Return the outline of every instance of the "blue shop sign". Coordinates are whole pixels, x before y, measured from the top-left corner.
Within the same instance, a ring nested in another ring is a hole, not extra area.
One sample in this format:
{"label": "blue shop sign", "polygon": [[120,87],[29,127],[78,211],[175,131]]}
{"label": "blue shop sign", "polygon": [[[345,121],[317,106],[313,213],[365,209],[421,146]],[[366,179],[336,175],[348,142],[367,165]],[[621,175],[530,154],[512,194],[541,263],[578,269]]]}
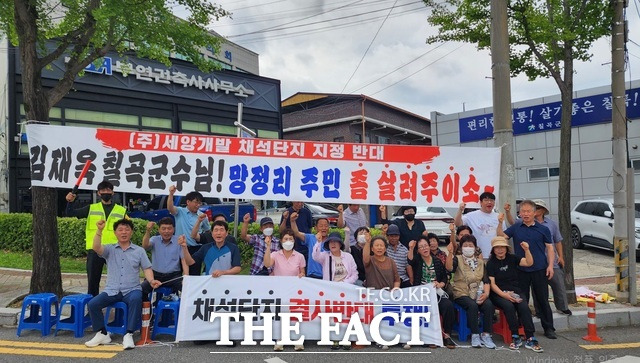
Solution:
{"label": "blue shop sign", "polygon": [[[514,136],[530,133],[547,131],[559,129],[561,124],[561,101],[533,106],[513,109],[512,119]],[[572,127],[576,127],[607,122],[611,122],[612,112],[612,98],[610,93],[574,99],[572,106]],[[460,143],[489,139],[493,137],[493,114],[483,114],[459,119]],[[640,118],[640,87],[626,91],[626,106],[627,118]]]}

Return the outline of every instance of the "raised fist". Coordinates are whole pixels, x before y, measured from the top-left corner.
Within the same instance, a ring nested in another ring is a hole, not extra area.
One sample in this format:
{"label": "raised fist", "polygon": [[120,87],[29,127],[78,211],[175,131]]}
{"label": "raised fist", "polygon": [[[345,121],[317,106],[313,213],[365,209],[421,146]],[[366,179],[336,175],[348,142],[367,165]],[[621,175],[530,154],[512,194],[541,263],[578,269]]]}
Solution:
{"label": "raised fist", "polygon": [[99,220],[96,224],[97,227],[99,231],[101,231],[105,228],[106,222],[105,220]]}
{"label": "raised fist", "polygon": [[182,247],[186,247],[187,246],[186,239],[185,235],[180,235],[178,238],[178,245]]}
{"label": "raised fist", "polygon": [[70,203],[74,201],[76,197],[76,195],[70,192],[66,195],[66,198],[65,198],[67,202],[71,202]]}
{"label": "raised fist", "polygon": [[250,213],[246,213],[243,217],[243,222],[245,223],[249,223],[251,219]]}
{"label": "raised fist", "polygon": [[530,250],[529,249],[529,244],[526,242],[521,242],[520,245],[524,251]]}
{"label": "raised fist", "polygon": [[293,212],[290,217],[291,222],[293,222],[297,220],[298,216],[299,216],[297,212]]}
{"label": "raised fist", "polygon": [[155,223],[156,222],[150,221],[149,221],[146,226],[146,230],[149,231],[154,227]]}
{"label": "raised fist", "polygon": [[177,189],[175,185],[171,185],[169,188],[169,195],[173,195],[176,191]]}

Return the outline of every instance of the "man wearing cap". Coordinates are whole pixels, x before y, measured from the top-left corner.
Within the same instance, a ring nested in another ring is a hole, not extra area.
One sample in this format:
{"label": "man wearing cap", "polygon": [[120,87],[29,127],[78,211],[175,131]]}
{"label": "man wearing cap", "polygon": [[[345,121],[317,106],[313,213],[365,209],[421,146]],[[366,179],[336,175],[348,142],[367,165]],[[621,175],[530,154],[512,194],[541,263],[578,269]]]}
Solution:
{"label": "man wearing cap", "polygon": [[[479,196],[480,204],[480,209],[463,215],[462,214],[466,207],[466,203],[461,203],[454,219],[455,226],[467,225],[472,229],[473,233],[477,240],[478,247],[482,250],[483,257],[486,261],[490,255],[492,238],[496,236],[496,229],[498,226],[498,213],[494,211],[495,202],[496,198],[494,194],[489,192],[484,192]],[[506,227],[504,223],[501,223],[501,230],[504,230]]]}
{"label": "man wearing cap", "polygon": [[[317,241],[313,249],[312,258],[322,265],[323,275],[323,280],[338,282],[342,282],[354,284],[358,278],[357,266],[351,254],[342,251],[345,245],[339,232],[331,232],[324,243]],[[323,245],[325,251],[321,251],[321,245]]]}
{"label": "man wearing cap", "polygon": [[[536,221],[549,229],[554,248],[555,256],[553,268],[554,269],[553,278],[547,282],[551,286],[553,293],[555,306],[558,311],[568,315],[573,315],[567,304],[566,290],[563,270],[564,266],[563,249],[562,243],[563,239],[560,233],[558,224],[547,216],[550,212],[545,201],[541,199],[535,199],[532,201],[536,204],[535,217]],[[514,221],[512,215],[507,211],[506,215],[507,221],[511,224],[522,223],[521,219]],[[534,296],[534,305],[537,312],[541,311]]]}
{"label": "man wearing cap", "polygon": [[[243,224],[241,228],[240,238],[253,247],[254,251],[250,271],[250,275],[269,275],[273,269],[264,267],[263,261],[267,245],[264,237],[273,235],[273,229],[274,225],[273,220],[269,217],[263,217],[260,221],[260,229],[263,233],[260,235],[255,234],[249,236],[247,233],[249,224],[251,217],[249,213],[246,213],[243,218]],[[279,250],[279,239],[273,236],[270,243],[270,250],[273,254]]]}
{"label": "man wearing cap", "polygon": [[400,230],[398,226],[394,224],[390,224],[387,230],[387,236],[389,244],[387,251],[387,255],[395,262],[401,281],[400,288],[410,287],[411,285],[409,276],[407,271],[408,267],[407,261],[408,253],[408,249],[403,244],[399,243],[400,239]]}
{"label": "man wearing cap", "polygon": [[521,242],[527,242],[534,261],[533,265],[529,267],[519,266],[519,285],[523,292],[525,301],[529,301],[530,290],[534,291],[534,297],[541,309],[538,313],[546,337],[550,339],[556,339],[555,329],[553,325],[553,315],[548,300],[548,292],[547,281],[552,279],[554,272],[553,268],[555,253],[550,232],[548,228],[535,220],[536,204],[530,200],[525,200],[520,203],[520,212],[522,223],[512,225],[504,231],[500,227],[503,223],[504,215],[500,214],[498,218],[499,225],[496,230],[498,236],[513,238],[514,254],[520,258],[525,257],[525,252],[521,246]]}

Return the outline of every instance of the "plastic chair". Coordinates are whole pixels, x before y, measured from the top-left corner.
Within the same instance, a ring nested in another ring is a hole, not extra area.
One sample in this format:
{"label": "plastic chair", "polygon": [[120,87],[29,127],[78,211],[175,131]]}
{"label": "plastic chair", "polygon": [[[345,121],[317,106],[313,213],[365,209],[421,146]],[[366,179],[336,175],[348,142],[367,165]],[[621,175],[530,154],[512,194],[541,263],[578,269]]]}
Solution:
{"label": "plastic chair", "polygon": [[[41,293],[29,295],[24,298],[19,322],[17,330],[17,336],[20,337],[21,331],[24,330],[40,330],[43,337],[49,335],[51,329],[58,321],[58,299],[56,295],[52,293]],[[26,312],[28,307],[30,307],[30,313],[28,317],[26,317]],[[50,308],[55,304],[55,309]]]}
{"label": "plastic chair", "polygon": [[[499,318],[497,322],[493,324],[493,331],[494,333],[502,336],[505,344],[511,344],[512,340],[512,335],[505,315],[503,309],[496,308],[499,312]],[[518,334],[524,336],[525,334],[524,329],[521,324],[518,331]]]}
{"label": "plastic chair", "polygon": [[[128,307],[125,303],[120,301],[110,305],[106,307],[105,322],[105,326],[106,330],[110,333],[114,333],[122,335],[126,334],[128,319]],[[109,323],[109,317],[112,309],[114,309],[114,319]],[[137,327],[138,329],[141,327],[141,323],[142,322],[138,321]]]}
{"label": "plastic chair", "polygon": [[159,301],[155,311],[155,316],[152,335],[152,340],[155,340],[156,335],[161,334],[167,334],[175,337],[177,332],[177,327],[179,312],[180,300],[176,301]]}
{"label": "plastic chair", "polygon": [[66,296],[61,300],[57,315],[61,317],[61,313],[65,305],[69,305],[71,309],[71,313],[69,318],[59,320],[55,330],[55,334],[56,336],[59,330],[69,330],[74,331],[74,335],[76,338],[80,338],[84,336],[84,330],[91,326],[91,318],[87,311],[85,315],[85,310],[88,303],[94,296],[87,294],[77,294]]}
{"label": "plastic chair", "polygon": [[[457,321],[453,326],[453,330],[458,331],[458,339],[461,341],[467,341],[471,334],[471,330],[468,326],[468,321],[467,314],[466,310],[459,305],[454,302],[454,307],[456,311],[458,317]],[[479,315],[478,324],[481,331],[483,327],[482,313],[480,313]]]}

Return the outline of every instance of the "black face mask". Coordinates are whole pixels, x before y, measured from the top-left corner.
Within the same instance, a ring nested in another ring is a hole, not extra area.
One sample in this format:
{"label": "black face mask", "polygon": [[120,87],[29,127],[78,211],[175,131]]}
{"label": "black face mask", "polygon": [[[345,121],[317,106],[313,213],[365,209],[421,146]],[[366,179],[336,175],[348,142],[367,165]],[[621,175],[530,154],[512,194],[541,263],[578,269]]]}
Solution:
{"label": "black face mask", "polygon": [[101,194],[100,196],[101,200],[107,203],[111,201],[113,196],[113,194]]}
{"label": "black face mask", "polygon": [[405,215],[404,216],[405,220],[409,221],[413,221],[415,218],[415,214],[407,214]]}

